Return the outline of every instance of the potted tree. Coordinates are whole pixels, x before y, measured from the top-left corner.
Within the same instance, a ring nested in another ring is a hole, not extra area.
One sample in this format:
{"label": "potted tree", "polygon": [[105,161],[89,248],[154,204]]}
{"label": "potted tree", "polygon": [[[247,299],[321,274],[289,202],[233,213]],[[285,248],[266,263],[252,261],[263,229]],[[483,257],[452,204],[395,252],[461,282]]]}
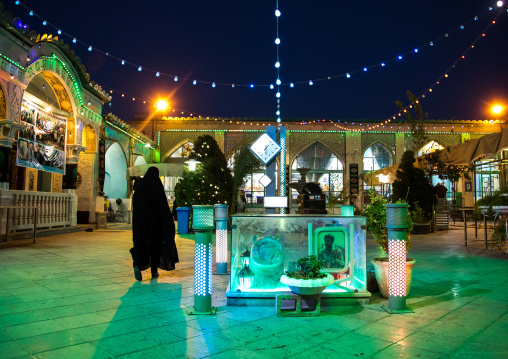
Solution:
{"label": "potted tree", "polygon": [[426,234],[430,233],[430,225],[428,217],[424,212],[422,208],[419,206],[418,202],[415,202],[414,209],[410,212],[411,218],[413,222],[413,229],[410,234]]}
{"label": "potted tree", "polygon": [[[388,231],[386,227],[387,219],[387,212],[386,208],[387,200],[372,191],[368,194],[371,202],[366,208],[364,214],[367,218],[367,227],[385,255],[380,257],[375,258],[371,261],[374,266],[376,278],[382,297],[387,298],[389,294],[388,289]],[[406,258],[406,272],[407,276],[406,280],[407,292],[409,292],[412,276],[412,270],[417,260],[410,258]],[[409,233],[412,231],[413,223],[410,215],[408,215],[408,226],[406,240],[406,250],[410,249],[411,246]],[[399,210],[403,210],[408,207],[400,206]],[[399,200],[397,204],[403,204],[403,200]]]}
{"label": "potted tree", "polygon": [[280,279],[281,283],[288,285],[293,293],[301,295],[313,295],[321,293],[327,286],[334,283],[334,278],[331,274],[320,272],[320,270],[323,266],[323,262],[318,260],[316,255],[312,255],[310,256],[300,258],[297,263],[297,268],[294,270],[286,270]]}

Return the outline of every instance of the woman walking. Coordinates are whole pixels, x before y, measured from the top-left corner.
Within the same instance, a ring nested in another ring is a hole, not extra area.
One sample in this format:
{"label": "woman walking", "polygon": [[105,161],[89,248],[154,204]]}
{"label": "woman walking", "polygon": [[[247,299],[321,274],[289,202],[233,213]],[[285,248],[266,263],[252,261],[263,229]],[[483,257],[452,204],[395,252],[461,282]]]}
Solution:
{"label": "woman walking", "polygon": [[132,226],[134,247],[130,251],[133,259],[134,275],[137,280],[142,280],[141,272],[149,267],[151,268],[152,278],[158,278],[158,268],[169,271],[175,269],[175,264],[179,262],[177,250],[175,242],[175,227],[161,180],[159,178],[159,170],[155,167],[150,167],[141,181],[136,185],[133,197],[133,222]]}

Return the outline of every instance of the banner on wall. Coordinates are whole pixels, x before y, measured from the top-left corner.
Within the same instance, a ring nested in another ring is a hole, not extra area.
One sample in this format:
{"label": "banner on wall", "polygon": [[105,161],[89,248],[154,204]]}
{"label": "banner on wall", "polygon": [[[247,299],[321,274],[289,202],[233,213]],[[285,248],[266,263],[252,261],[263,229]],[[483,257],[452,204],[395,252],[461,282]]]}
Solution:
{"label": "banner on wall", "polygon": [[40,107],[27,100],[23,99],[21,111],[21,119],[24,124],[28,126],[26,129],[18,132],[16,164],[18,166],[27,167],[54,173],[65,174],[65,164],[66,132],[67,120],[63,117],[56,116],[39,108]]}

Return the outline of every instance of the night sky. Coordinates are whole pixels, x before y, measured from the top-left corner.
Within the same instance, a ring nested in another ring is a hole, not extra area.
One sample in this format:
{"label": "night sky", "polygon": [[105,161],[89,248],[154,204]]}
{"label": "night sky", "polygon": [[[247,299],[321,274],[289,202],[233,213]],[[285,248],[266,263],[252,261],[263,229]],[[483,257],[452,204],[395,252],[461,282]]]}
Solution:
{"label": "night sky", "polygon": [[[430,119],[455,119],[463,120],[488,119],[487,106],[495,100],[508,104],[508,13],[496,6],[496,1],[461,0],[391,1],[311,1],[281,0],[279,24],[281,75],[281,119],[383,120],[397,113],[394,100],[407,101],[406,90],[419,96],[438,80],[476,40],[500,11],[496,23],[485,31],[486,36],[478,40],[475,46],[421,102]],[[107,89],[113,89],[112,107],[105,106],[103,113],[112,112],[126,121],[131,120],[135,112],[146,112],[152,109],[139,98],[153,101],[159,96],[171,96],[172,106],[195,116],[276,118],[276,91],[265,86],[276,82],[276,33],[275,0],[209,1],[198,0],[129,2],[117,0],[54,0],[42,3],[38,0],[23,0],[23,4],[47,21],[85,43],[72,44],[72,38],[61,35],[81,59],[93,81]],[[42,21],[12,0],[4,0],[4,6],[39,33],[57,33],[53,27],[42,25]],[[104,52],[87,51],[89,45]],[[135,65],[121,65],[120,58]],[[291,81],[296,84],[294,88],[287,86]],[[197,85],[192,84],[193,79],[199,80]],[[345,73],[352,73],[348,80]],[[213,89],[210,82],[217,82]]]}

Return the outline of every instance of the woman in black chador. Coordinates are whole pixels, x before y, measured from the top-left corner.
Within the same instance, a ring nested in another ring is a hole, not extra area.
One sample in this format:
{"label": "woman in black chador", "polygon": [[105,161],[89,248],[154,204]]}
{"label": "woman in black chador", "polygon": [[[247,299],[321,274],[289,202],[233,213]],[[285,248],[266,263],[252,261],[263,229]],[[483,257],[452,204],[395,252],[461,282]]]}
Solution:
{"label": "woman in black chador", "polygon": [[174,224],[162,183],[159,178],[159,170],[155,167],[150,167],[143,178],[136,185],[133,197],[133,222],[132,226],[134,247],[130,250],[133,259],[134,275],[137,280],[142,280],[141,271],[151,267],[152,277],[155,278],[159,276],[157,268],[169,271],[175,269],[175,264],[179,262],[177,250],[175,242],[175,228]]}

